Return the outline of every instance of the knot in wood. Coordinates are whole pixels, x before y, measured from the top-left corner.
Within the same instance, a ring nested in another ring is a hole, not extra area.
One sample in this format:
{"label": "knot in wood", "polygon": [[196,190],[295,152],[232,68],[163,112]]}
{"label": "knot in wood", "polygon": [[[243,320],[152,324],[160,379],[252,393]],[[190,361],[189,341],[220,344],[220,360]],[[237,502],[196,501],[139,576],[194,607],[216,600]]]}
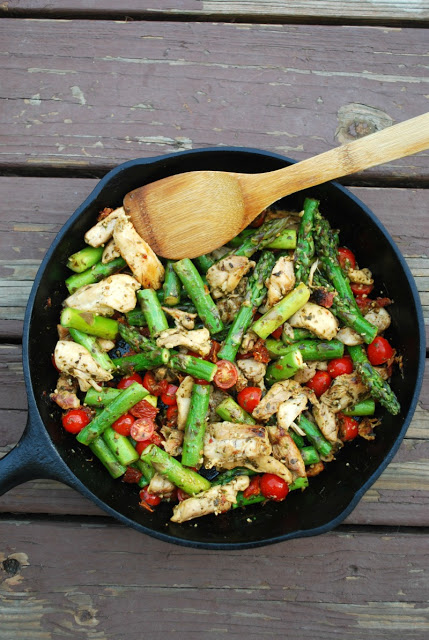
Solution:
{"label": "knot in wood", "polygon": [[12,577],[16,575],[20,570],[21,566],[20,562],[17,559],[13,558],[7,558],[2,562],[2,566],[5,571],[8,575],[8,577]]}

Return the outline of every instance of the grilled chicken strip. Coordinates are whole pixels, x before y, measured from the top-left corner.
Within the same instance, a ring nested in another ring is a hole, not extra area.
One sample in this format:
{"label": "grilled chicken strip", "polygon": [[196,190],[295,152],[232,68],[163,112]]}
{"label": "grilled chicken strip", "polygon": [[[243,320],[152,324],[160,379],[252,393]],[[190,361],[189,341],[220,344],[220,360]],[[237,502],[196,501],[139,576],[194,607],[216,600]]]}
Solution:
{"label": "grilled chicken strip", "polygon": [[267,455],[262,455],[255,458],[243,458],[234,463],[232,463],[224,468],[233,468],[237,466],[248,468],[258,473],[271,473],[277,475],[283,479],[289,484],[294,480],[291,472],[284,463],[284,462],[277,459],[273,456]]}
{"label": "grilled chicken strip", "polygon": [[273,457],[285,464],[287,468],[297,476],[303,477],[306,476],[305,464],[299,449],[287,431],[279,426],[268,426],[267,429],[273,450]]}
{"label": "grilled chicken strip", "polygon": [[161,331],[156,340],[157,346],[161,348],[164,347],[171,349],[180,346],[182,346],[197,353],[202,357],[206,356],[210,353],[211,345],[211,340],[209,330],[206,328],[188,331],[184,329],[174,328]]}
{"label": "grilled chicken strip", "polygon": [[168,497],[176,488],[174,484],[169,481],[166,477],[161,474],[157,472],[153,477],[148,485],[147,490],[151,493],[162,497],[164,496]]}
{"label": "grilled chicken strip", "polygon": [[192,391],[194,383],[194,379],[190,376],[186,376],[180,384],[176,393],[176,397],[178,412],[177,427],[180,431],[184,430],[190,406],[191,396]]}
{"label": "grilled chicken strip", "polygon": [[182,501],[173,508],[173,514],[171,521],[179,523],[213,513],[217,515],[229,510],[236,501],[237,493],[244,490],[248,487],[250,480],[248,476],[239,476],[232,481],[224,485],[215,486],[206,491]]}
{"label": "grilled chicken strip", "polygon": [[113,237],[122,257],[127,263],[138,282],[145,288],[152,288],[156,290],[161,287],[164,277],[164,267],[152,249],[137,232],[131,222],[126,218],[121,218],[117,222],[114,228]]}
{"label": "grilled chicken strip", "polygon": [[295,285],[295,278],[293,261],[286,256],[282,256],[277,261],[268,280],[268,290],[266,308],[271,308],[293,289]]}
{"label": "grilled chicken strip", "polygon": [[102,263],[104,264],[108,263],[114,259],[121,256],[120,252],[114,240],[110,240],[104,249],[102,256]]}
{"label": "grilled chicken strip", "polygon": [[76,394],[78,387],[77,381],[72,377],[64,373],[61,373],[58,379],[56,387],[53,393],[50,394],[50,399],[64,410],[74,409],[80,407],[80,401]]}
{"label": "grilled chicken strip", "polygon": [[323,402],[318,402],[313,399],[312,413],[316,423],[323,435],[329,442],[334,443],[338,442],[338,427],[335,414],[329,407],[328,405]]}
{"label": "grilled chicken strip", "polygon": [[368,268],[360,269],[354,269],[350,268],[347,273],[349,280],[353,283],[359,284],[370,285],[374,283],[371,272]]}
{"label": "grilled chicken strip", "polygon": [[223,258],[218,262],[211,266],[207,272],[207,281],[211,290],[212,297],[216,299],[226,296],[236,288],[243,277],[251,268],[255,266],[255,263],[244,256],[231,256]]}
{"label": "grilled chicken strip", "polygon": [[292,327],[299,328],[304,328],[310,330],[318,337],[322,339],[331,340],[336,336],[339,326],[336,317],[327,309],[311,302],[308,302],[287,321]]}
{"label": "grilled chicken strip", "polygon": [[268,391],[253,411],[252,416],[258,421],[265,421],[267,420],[278,411],[279,406],[290,398],[294,393],[298,393],[301,389],[300,385],[292,380],[288,379],[274,384]]}
{"label": "grilled chicken strip", "polygon": [[351,373],[341,375],[335,378],[326,392],[320,396],[320,400],[330,408],[333,413],[337,413],[350,406],[354,405],[360,401],[368,397],[369,393],[368,389],[361,380],[359,376],[355,371]]}
{"label": "grilled chicken strip", "polygon": [[358,332],[353,329],[349,327],[343,327],[337,332],[336,339],[346,345],[353,346],[365,343],[364,342],[364,339]]}
{"label": "grilled chicken strip", "polygon": [[263,389],[265,389],[264,379],[266,371],[266,364],[258,361],[253,358],[249,358],[247,359],[237,360],[236,364],[239,372],[239,377],[236,384],[237,391],[239,391],[249,385],[249,383],[254,386],[258,386]]}
{"label": "grilled chicken strip", "polygon": [[377,327],[377,331],[378,335],[382,334],[391,324],[391,317],[388,311],[383,307],[374,307],[368,311],[365,315],[365,319]]}
{"label": "grilled chicken strip", "polygon": [[98,247],[107,243],[112,237],[114,229],[118,220],[122,219],[127,220],[123,206],[113,211],[90,229],[86,233],[84,238],[86,243],[94,247]]}
{"label": "grilled chicken strip", "polygon": [[184,436],[184,431],[164,425],[161,429],[161,432],[165,439],[163,446],[164,450],[171,455],[175,457],[179,455],[182,451],[182,447]]}
{"label": "grilled chicken strip", "polygon": [[291,425],[307,406],[308,399],[306,393],[298,393],[280,405],[277,414],[277,421],[279,426],[286,430],[291,426]]}
{"label": "grilled chicken strip", "polygon": [[254,459],[262,455],[267,455],[271,454],[271,447],[267,433],[264,427],[256,425],[245,425],[228,422],[209,423],[204,440],[204,466],[207,468],[217,467],[228,468],[224,466],[243,459]]}
{"label": "grilled chicken strip", "polygon": [[184,311],[176,308],[168,307],[161,307],[165,313],[173,318],[176,325],[179,328],[187,330],[193,330],[195,326],[195,318],[197,318],[197,314]]}
{"label": "grilled chicken strip", "polygon": [[231,294],[230,293],[227,297],[221,298],[216,301],[216,305],[219,311],[223,323],[228,324],[232,322],[243,304],[245,297],[247,283],[247,279],[245,276]]}
{"label": "grilled chicken strip", "polygon": [[99,389],[99,387],[95,382],[108,381],[112,379],[113,375],[101,367],[93,358],[87,349],[76,343],[69,341],[59,340],[55,348],[54,355],[55,363],[59,370],[78,379],[79,384],[81,391],[87,391],[92,385]]}
{"label": "grilled chicken strip", "polygon": [[116,274],[108,277],[97,283],[84,286],[79,289],[65,300],[64,304],[69,307],[109,316],[113,314],[115,310],[124,313],[128,312],[135,308],[137,300],[135,292],[140,288],[140,284],[132,276],[125,274]]}

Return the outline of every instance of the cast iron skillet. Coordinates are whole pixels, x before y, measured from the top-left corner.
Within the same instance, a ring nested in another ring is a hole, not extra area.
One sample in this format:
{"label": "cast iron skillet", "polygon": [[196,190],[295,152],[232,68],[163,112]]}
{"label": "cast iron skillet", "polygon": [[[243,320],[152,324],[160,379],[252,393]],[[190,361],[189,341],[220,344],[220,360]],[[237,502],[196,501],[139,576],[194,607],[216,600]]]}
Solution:
{"label": "cast iron skillet", "polygon": [[232,549],[254,547],[302,536],[321,534],[338,525],[351,511],[391,460],[404,436],[416,406],[422,381],[425,352],[423,318],[417,290],[407,265],[387,232],[371,211],[341,185],[331,183],[288,197],[283,204],[299,211],[307,194],[321,199],[321,208],[335,227],[341,227],[341,243],[350,246],[357,254],[360,264],[372,268],[379,294],[393,298],[396,303],[390,307],[392,322],[388,337],[404,357],[403,378],[396,369],[392,382],[403,409],[397,417],[385,414],[375,440],[370,442],[359,438],[344,449],[322,474],[313,479],[305,492],[292,492],[284,503],[270,503],[263,507],[258,505],[246,510],[238,509],[217,517],[211,516],[180,525],[170,522],[171,506],[162,503],[152,515],[139,507],[137,489],[120,481],[114,481],[88,451],[61,427],[60,410],[49,401],[49,392],[55,388],[57,374],[50,361],[57,338],[56,328],[62,303],[67,294],[63,283],[69,272],[65,266],[67,257],[82,247],[84,233],[95,221],[98,212],[106,206],[120,206],[125,193],[139,186],[176,173],[200,169],[214,169],[253,173],[278,169],[293,162],[283,156],[246,148],[209,148],[126,162],[108,173],[60,231],[42,263],[33,286],[26,311],[23,341],[23,361],[29,408],[28,423],[20,442],[0,463],[0,494],[18,484],[34,478],[55,478],[75,488],[112,516],[142,532],[163,540],[187,546],[215,549]]}

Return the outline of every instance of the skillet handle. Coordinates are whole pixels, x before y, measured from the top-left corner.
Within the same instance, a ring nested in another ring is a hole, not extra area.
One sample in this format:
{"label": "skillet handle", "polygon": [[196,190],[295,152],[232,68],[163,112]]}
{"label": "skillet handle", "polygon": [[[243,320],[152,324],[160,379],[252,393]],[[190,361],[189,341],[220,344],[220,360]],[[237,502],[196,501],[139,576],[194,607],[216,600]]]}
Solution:
{"label": "skillet handle", "polygon": [[64,464],[52,444],[44,429],[37,428],[37,417],[29,411],[26,427],[20,440],[13,449],[0,460],[0,496],[19,484],[38,478],[50,478],[65,481],[64,474]]}

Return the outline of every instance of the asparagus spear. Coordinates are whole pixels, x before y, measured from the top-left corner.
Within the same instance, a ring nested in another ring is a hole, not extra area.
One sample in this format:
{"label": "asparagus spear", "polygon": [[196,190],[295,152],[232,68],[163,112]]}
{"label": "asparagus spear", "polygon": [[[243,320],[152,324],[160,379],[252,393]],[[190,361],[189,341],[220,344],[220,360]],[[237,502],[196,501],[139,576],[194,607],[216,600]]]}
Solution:
{"label": "asparagus spear", "polygon": [[137,297],[139,301],[146,321],[152,338],[162,331],[168,329],[168,322],[156,293],[153,289],[142,289],[137,292]]}
{"label": "asparagus spear", "polygon": [[301,429],[305,432],[306,436],[311,443],[321,455],[326,456],[330,454],[332,450],[332,446],[324,437],[317,426],[312,422],[306,418],[302,413],[296,422]]}
{"label": "asparagus spear", "polygon": [[70,294],[74,293],[78,289],[84,286],[98,282],[103,279],[122,270],[126,266],[126,262],[120,256],[105,264],[100,261],[85,271],[84,272],[75,274],[66,279],[65,283]]}
{"label": "asparagus spear", "polygon": [[269,310],[252,325],[251,329],[264,340],[274,331],[279,327],[308,301],[310,296],[310,290],[305,284],[301,283]]}
{"label": "asparagus spear", "polygon": [[117,373],[124,374],[131,374],[129,373],[155,368],[164,364],[167,364],[170,356],[169,350],[164,348],[159,348],[127,356],[111,359],[114,365]]}
{"label": "asparagus spear", "polygon": [[88,269],[101,260],[104,249],[103,247],[91,247],[89,246],[71,255],[68,259],[67,263],[67,267],[71,270],[77,273],[81,273]]}
{"label": "asparagus spear", "polygon": [[206,428],[206,418],[209,404],[211,385],[206,385],[194,384],[192,390],[189,410],[185,426],[181,463],[189,467],[200,467],[202,460],[204,435]]}
{"label": "asparagus spear", "polygon": [[253,316],[257,308],[261,305],[266,293],[265,281],[269,276],[275,264],[275,258],[271,252],[264,251],[261,256],[252,274],[248,279],[246,289],[245,300],[234,320],[230,328],[227,336],[219,352],[218,358],[227,360],[234,361],[245,333],[252,323]]}
{"label": "asparagus spear", "polygon": [[221,319],[220,314],[208,290],[196,268],[190,259],[186,258],[174,263],[174,268],[190,298],[194,304],[203,323],[212,334],[217,333],[223,329],[223,323]]}
{"label": "asparagus spear", "polygon": [[269,338],[265,341],[265,345],[271,357],[274,358],[285,355],[297,348],[301,353],[304,362],[309,361],[313,361],[328,360],[342,357],[344,352],[344,344],[339,341],[334,339],[330,341],[312,340],[303,340],[299,342],[292,343],[291,345],[285,345],[280,341]]}
{"label": "asparagus spear", "polygon": [[102,437],[104,441],[120,463],[126,467],[139,460],[139,455],[127,437],[116,432],[112,427],[109,427],[103,432]]}
{"label": "asparagus spear", "polygon": [[235,468],[223,472],[218,475],[212,482],[212,486],[222,485],[230,482],[236,478],[236,477],[241,475],[252,476],[257,474],[257,472],[253,470],[243,467],[235,467]]}
{"label": "asparagus spear", "polygon": [[126,313],[126,318],[129,325],[138,327],[147,326],[147,322],[141,309],[137,305],[134,309]]}
{"label": "asparagus spear", "polygon": [[119,334],[134,350],[138,352],[143,351],[152,351],[157,349],[156,343],[152,340],[144,336],[136,329],[132,327],[126,325],[122,323],[119,323]]}
{"label": "asparagus spear", "polygon": [[373,415],[375,412],[375,402],[372,398],[367,398],[369,399],[363,400],[352,407],[347,408],[342,411],[343,414],[349,416],[364,416]]}
{"label": "asparagus spear", "polygon": [[209,268],[215,264],[215,262],[208,254],[204,254],[193,259],[198,269],[202,274],[206,274]]}
{"label": "asparagus spear", "polygon": [[348,350],[356,369],[363,381],[368,387],[372,396],[376,399],[393,415],[397,415],[400,411],[400,405],[395,394],[387,382],[382,379],[378,372],[374,370],[367,357],[364,347],[360,344],[355,346],[348,346]]}
{"label": "asparagus spear", "polygon": [[[102,387],[99,391],[91,387],[86,393],[84,400],[84,404],[95,408],[100,407],[104,407],[110,404],[114,399],[118,397],[121,392],[121,389],[110,387]],[[155,407],[157,406],[157,397],[149,394],[145,389],[146,393],[143,397],[148,403]]]}
{"label": "asparagus spear", "polygon": [[297,477],[289,486],[289,492],[291,491],[300,489],[303,490],[309,486],[309,481],[307,477]]}
{"label": "asparagus spear", "polygon": [[106,352],[102,350],[97,341],[97,338],[76,329],[69,328],[69,332],[74,341],[86,348],[91,354],[94,359],[100,366],[109,371],[113,369],[114,366],[112,361]]}
{"label": "asparagus spear", "polygon": [[120,463],[104,441],[100,435],[89,444],[89,447],[93,453],[102,463],[106,468],[112,477],[116,479],[126,472],[126,467]]}
{"label": "asparagus spear", "polygon": [[[297,232],[293,229],[283,229],[270,243],[264,246],[267,249],[279,249],[286,250],[295,249],[297,241]],[[256,230],[247,228],[230,241],[228,245],[235,248],[240,246],[244,240],[256,233]]]}
{"label": "asparagus spear", "polygon": [[255,252],[264,248],[275,240],[284,230],[288,222],[288,218],[282,218],[278,219],[272,219],[262,224],[255,232],[244,239],[241,245],[232,251],[229,255],[244,256],[250,258]]}
{"label": "asparagus spear", "polygon": [[300,449],[302,449],[305,445],[305,441],[303,437],[295,432],[291,428],[288,432],[290,436],[295,443],[298,447]]}
{"label": "asparagus spear", "polygon": [[164,450],[152,444],[145,448],[141,456],[142,460],[151,464],[157,472],[167,477],[175,485],[190,495],[194,495],[207,490],[211,487],[210,482],[193,470],[186,468],[177,460],[171,456]]}
{"label": "asparagus spear", "polygon": [[308,446],[300,449],[301,455],[306,466],[318,463],[320,460],[319,454],[314,446]]}
{"label": "asparagus spear", "polygon": [[268,365],[266,372],[266,376],[265,380],[268,385],[272,385],[276,382],[290,378],[300,369],[303,367],[303,359],[299,349],[297,347],[286,354]]}
{"label": "asparagus spear", "polygon": [[171,356],[167,366],[172,369],[184,372],[196,378],[206,380],[209,382],[213,380],[217,370],[217,366],[212,363],[190,355],[181,354],[171,351],[170,354]]}
{"label": "asparagus spear", "polygon": [[298,232],[297,245],[295,253],[295,271],[296,281],[307,283],[314,252],[313,227],[315,213],[318,209],[319,201],[314,199],[306,198],[304,202],[304,211]]}
{"label": "asparagus spear", "polygon": [[286,329],[286,324],[283,328],[281,339],[285,345],[292,344],[296,342],[300,342],[302,340],[311,339],[315,337],[313,333],[306,329],[298,328],[294,328],[290,327],[291,331],[291,335]]}
{"label": "asparagus spear", "polygon": [[223,420],[235,423],[248,424],[256,425],[256,420],[250,415],[230,396],[227,396],[216,408],[216,412]]}
{"label": "asparagus spear", "polygon": [[90,312],[82,311],[68,307],[62,310],[60,321],[63,327],[76,329],[84,333],[106,339],[113,340],[116,338],[118,331],[118,322],[115,320],[96,315]]}
{"label": "asparagus spear", "polygon": [[179,278],[174,270],[172,261],[168,260],[166,264],[165,271],[165,277],[163,285],[164,300],[164,304],[168,306],[174,306],[179,304],[181,296],[181,283]]}
{"label": "asparagus spear", "polygon": [[262,494],[252,495],[246,498],[242,491],[238,491],[236,498],[236,502],[232,506],[233,509],[237,508],[251,505],[263,502],[267,500]]}

